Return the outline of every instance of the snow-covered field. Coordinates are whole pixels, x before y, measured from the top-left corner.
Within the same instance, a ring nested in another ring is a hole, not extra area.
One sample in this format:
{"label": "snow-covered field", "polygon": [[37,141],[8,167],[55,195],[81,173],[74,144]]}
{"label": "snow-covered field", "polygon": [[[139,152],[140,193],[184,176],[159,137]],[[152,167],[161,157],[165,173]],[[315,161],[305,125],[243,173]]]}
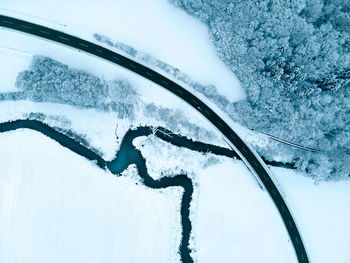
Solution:
{"label": "snow-covered field", "polygon": [[[30,113],[40,113],[45,114],[46,118],[42,121],[53,127],[57,127],[66,130],[70,130],[76,134],[85,138],[89,144],[89,146],[99,151],[103,154],[103,158],[110,160],[114,158],[117,150],[119,149],[122,139],[124,135],[130,127],[129,121],[119,119],[118,121],[113,114],[109,112],[103,112],[93,109],[81,109],[67,105],[51,103],[37,103],[30,101],[2,101],[0,104],[0,122],[4,122],[27,118]],[[118,124],[117,132],[119,139],[116,138],[115,132],[116,124]]]}
{"label": "snow-covered field", "polygon": [[[231,161],[224,157],[198,153],[184,148],[175,147],[152,136],[137,138],[134,142],[135,146],[140,149],[146,160],[146,164],[152,177],[157,178],[179,173],[186,173],[194,180],[194,199],[191,209],[193,228],[193,241],[192,245],[196,252],[194,254],[199,262],[275,262],[294,262],[293,251],[284,226],[274,206],[266,193],[261,192],[253,178],[241,161]],[[270,167],[279,186],[283,189],[287,201],[301,233],[311,262],[350,262],[350,255],[348,249],[350,242],[350,193],[350,182],[325,182],[315,185],[312,179],[288,169]]]}
{"label": "snow-covered field", "polygon": [[300,231],[311,262],[323,263],[334,262],[350,262],[350,253],[349,249],[350,243],[350,181],[330,182],[322,182],[316,185],[313,180],[301,174],[288,169],[278,168],[271,168],[277,179],[284,190],[290,208],[291,208]]}
{"label": "snow-covered field", "polygon": [[[103,0],[97,7],[94,1],[60,1],[59,3],[40,0],[34,0],[29,3],[21,0],[5,2],[0,10],[2,14],[25,19],[76,35],[94,42],[93,33],[100,33],[120,42],[124,42],[138,50],[149,54],[179,69],[202,84],[213,84],[221,94],[231,101],[241,100],[245,95],[232,72],[227,69],[217,56],[210,40],[205,26],[164,0],[146,0],[118,1],[112,2]],[[202,125],[208,122],[188,105],[174,98],[172,94],[152,83],[143,79],[128,71],[105,62],[101,60],[74,50],[45,41],[37,42],[31,37],[12,32],[0,31],[0,36],[3,41],[2,46],[13,48],[33,54],[39,54],[50,57],[70,66],[83,70],[106,79],[114,79],[120,75],[131,83],[144,98],[163,105],[180,107],[185,111],[191,111],[191,116],[200,116],[194,120]],[[218,114],[238,132],[241,137],[247,139],[251,131],[232,121],[225,112],[203,95],[191,88],[187,87]],[[103,14],[104,19],[93,19],[96,13]],[[79,25],[75,19],[79,14]],[[182,52],[177,52],[180,47]],[[129,29],[135,27],[135,31]],[[166,71],[161,73],[166,75]],[[120,17],[123,22],[119,21]]]}
{"label": "snow-covered field", "polygon": [[30,64],[31,58],[33,56],[13,50],[6,48],[2,48],[0,45],[0,66],[1,70],[0,85],[0,92],[12,92],[17,90],[14,84],[15,83],[18,72],[22,71],[28,68]]}
{"label": "snow-covered field", "polygon": [[[18,131],[0,135],[0,163],[2,170],[0,177],[0,263],[10,258],[15,262],[103,262],[115,260],[141,262],[179,262],[177,253],[180,235],[179,209],[181,190],[175,187],[160,191],[148,189],[137,183],[137,172],[131,168],[119,179],[102,170],[42,135],[31,131]],[[151,176],[157,178],[186,171],[194,182],[194,197],[191,207],[193,257],[199,262],[296,262],[294,251],[280,216],[268,195],[258,187],[253,177],[241,162],[175,147],[151,137],[141,137],[134,142],[145,158]],[[1,4],[0,13],[17,17],[52,27],[95,42],[92,33],[99,33],[129,45],[168,63],[205,85],[212,84],[231,101],[241,100],[244,95],[234,75],[224,65],[216,55],[205,26],[163,0],[99,1],[76,1],[12,0]],[[311,180],[286,169],[272,168],[290,207],[305,243],[311,262],[350,262],[350,235],[349,182],[313,184]],[[138,93],[143,102],[182,110],[190,121],[212,132],[216,131],[198,112],[164,89],[125,69],[73,49],[16,32],[0,29],[0,65],[2,72],[0,79],[0,92],[16,91],[14,84],[17,73],[27,68],[34,53],[48,56],[72,67],[88,72],[106,80],[126,79]],[[0,106],[0,121],[16,120],[31,112],[46,114],[46,123],[71,130],[86,137],[91,146],[102,152],[105,159],[112,159],[126,131],[133,125],[162,125],[163,123],[144,118],[141,113],[134,122],[119,120],[111,113],[76,108],[66,105],[25,101],[1,101]],[[256,145],[266,145],[266,138],[260,137],[235,123],[223,112],[220,116],[244,138]],[[217,137],[205,143],[225,145],[217,132]],[[191,137],[184,126],[181,134]],[[217,106],[209,104],[215,111],[221,113]],[[119,139],[115,137],[116,122]],[[19,11],[14,13],[7,9]]]}
{"label": "snow-covered field", "polygon": [[[53,43],[12,32],[0,30],[0,35],[5,45],[13,48],[2,49],[5,59],[0,61],[1,68],[7,68],[7,63],[11,62],[9,68],[10,74],[4,74],[0,76],[0,82],[5,84],[0,90],[1,92],[18,91],[15,87],[16,74],[29,64],[33,54],[37,53],[49,56],[74,68],[82,70],[106,80],[124,79],[129,82],[139,95],[140,103],[153,103],[159,106],[181,111],[183,116],[190,122],[197,125],[212,134],[212,136],[203,138],[186,127],[181,126],[175,131],[195,140],[204,140],[208,143],[225,145],[213,127],[205,118],[186,103],[163,88],[142,78],[136,74],[124,69],[83,53]],[[49,124],[66,129],[70,129],[77,134],[84,135],[90,144],[103,153],[106,159],[112,159],[119,148],[121,140],[128,129],[132,126],[147,125],[152,126],[166,126],[164,122],[144,115],[141,108],[133,121],[118,118],[109,112],[103,112],[91,109],[84,110],[64,105],[49,103],[36,103],[28,101],[0,101],[0,122],[18,119],[31,112],[60,117],[68,121],[69,125],[65,125],[53,118],[45,120]],[[116,124],[118,124],[117,133],[119,139],[115,138],[115,132]]]}
{"label": "snow-covered field", "polygon": [[224,157],[220,157],[209,154],[202,154],[187,149],[175,147],[152,136],[135,138],[134,145],[139,148],[146,161],[146,165],[151,176],[157,178],[173,174],[186,173],[194,180],[194,193],[191,208],[191,219],[193,228],[191,245],[194,257],[199,262],[296,262],[295,254],[284,225],[274,205],[267,194],[260,189],[253,177],[241,161],[237,161]]}
{"label": "snow-covered field", "polygon": [[[21,0],[13,0],[2,3],[0,11],[3,14],[25,19],[61,30],[94,41],[92,33],[100,33],[131,46],[138,50],[148,53],[172,65],[201,83],[207,85],[211,84],[216,86],[219,92],[233,102],[243,98],[244,94],[235,76],[216,55],[214,47],[210,40],[207,27],[181,10],[176,8],[165,0],[149,0],[111,1],[105,0],[97,1],[69,1],[65,0],[59,2],[40,0],[25,1]],[[214,68],[216,74],[212,74]],[[76,17],[79,17],[78,23]]]}
{"label": "snow-covered field", "polygon": [[0,179],[0,262],[142,262],[179,262],[178,248],[180,241],[181,228],[179,211],[182,189],[175,187],[159,190],[147,188],[137,183],[135,169],[131,167],[120,177],[115,177],[86,160],[39,133],[27,129],[0,134],[0,164],[1,168]]}
{"label": "snow-covered field", "polygon": [[284,225],[274,205],[266,193],[262,192],[243,163],[239,161],[224,160],[220,165],[212,166],[198,172],[198,196],[193,213],[193,226],[194,246],[197,250],[196,255],[199,262],[276,262],[297,262],[294,250]]}
{"label": "snow-covered field", "polygon": [[[0,101],[0,122],[4,122],[27,118],[32,113],[45,114],[45,119],[41,121],[51,126],[71,131],[75,134],[85,139],[89,146],[101,153],[103,158],[107,160],[112,160],[119,148],[123,138],[127,131],[132,128],[145,125],[157,127],[158,126],[166,127],[166,123],[160,120],[144,116],[141,111],[134,120],[130,121],[129,119],[121,119],[111,112],[105,112],[92,109],[82,109],[72,106],[54,103],[38,103],[30,101]],[[174,131],[195,140],[200,140],[210,144],[225,145],[218,134],[211,133],[212,137],[200,137],[187,127],[179,126],[179,130]]]}

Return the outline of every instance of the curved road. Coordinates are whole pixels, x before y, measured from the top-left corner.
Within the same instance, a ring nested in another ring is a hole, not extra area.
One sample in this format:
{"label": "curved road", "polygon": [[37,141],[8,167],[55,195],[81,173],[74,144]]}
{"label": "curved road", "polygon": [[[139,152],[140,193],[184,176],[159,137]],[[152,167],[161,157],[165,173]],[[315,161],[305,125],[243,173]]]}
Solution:
{"label": "curved road", "polygon": [[106,48],[71,35],[39,25],[25,21],[6,16],[0,15],[0,26],[6,28],[12,29],[59,43],[78,49],[124,67],[158,84],[179,97],[191,105],[220,130],[223,135],[228,139],[247,166],[260,180],[276,205],[283,220],[292,242],[299,262],[304,263],[309,262],[302,240],[292,216],[284,200],[270,176],[268,171],[263,162],[227,124],[212,110],[200,100],[191,93],[179,85],[151,69],[117,53]]}

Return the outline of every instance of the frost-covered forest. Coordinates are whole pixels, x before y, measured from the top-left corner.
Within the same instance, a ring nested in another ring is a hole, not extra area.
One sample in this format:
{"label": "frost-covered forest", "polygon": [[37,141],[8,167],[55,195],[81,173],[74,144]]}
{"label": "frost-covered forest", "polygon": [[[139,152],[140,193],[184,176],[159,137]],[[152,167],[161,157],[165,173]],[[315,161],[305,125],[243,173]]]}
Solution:
{"label": "frost-covered forest", "polygon": [[[299,168],[308,172],[318,180],[348,178],[350,171],[350,3],[346,0],[279,0],[275,1],[265,0],[258,1],[238,0],[233,1],[217,0],[171,0],[172,3],[198,18],[208,26],[211,38],[220,57],[236,75],[247,92],[246,100],[223,107],[229,115],[246,126],[255,130],[265,132],[296,143],[321,150],[321,153],[313,154],[285,147],[275,147],[274,152],[281,156],[281,149],[295,161]],[[259,151],[272,159],[274,154],[272,149]]]}

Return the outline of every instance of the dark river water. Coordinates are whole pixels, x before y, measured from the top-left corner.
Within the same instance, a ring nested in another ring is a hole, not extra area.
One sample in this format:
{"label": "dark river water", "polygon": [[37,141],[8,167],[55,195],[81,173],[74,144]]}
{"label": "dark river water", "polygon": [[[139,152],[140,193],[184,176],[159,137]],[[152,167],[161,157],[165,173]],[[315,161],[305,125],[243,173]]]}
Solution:
{"label": "dark river water", "polygon": [[[153,133],[152,127],[140,127],[128,131],[122,141],[120,148],[115,157],[112,161],[106,161],[95,151],[89,148],[88,145],[84,145],[84,140],[69,132],[64,132],[59,129],[55,129],[39,121],[35,120],[24,119],[0,124],[0,132],[6,132],[24,128],[37,131],[56,141],[63,146],[91,161],[95,161],[100,168],[109,170],[114,174],[118,176],[131,164],[135,164],[145,186],[155,189],[165,188],[173,186],[183,187],[184,191],[181,203],[181,216],[182,234],[181,243],[179,247],[179,253],[183,262],[194,262],[190,255],[189,240],[192,227],[189,217],[189,211],[193,190],[193,185],[191,180],[184,174],[179,174],[172,177],[165,177],[159,180],[154,180],[148,173],[145,161],[140,151],[134,147],[132,143],[134,139],[140,136],[146,136]],[[224,148],[193,141],[181,136],[174,134],[163,128],[158,128],[155,133],[157,137],[174,145],[201,152],[209,152],[230,157],[236,156],[235,152]]]}
{"label": "dark river water", "polygon": [[[49,137],[65,147],[89,160],[94,161],[102,169],[107,169],[117,176],[127,168],[131,164],[135,164],[145,186],[155,189],[165,188],[173,186],[183,187],[184,191],[181,203],[181,216],[182,234],[181,243],[179,247],[179,253],[183,262],[194,262],[190,255],[189,242],[192,226],[189,217],[190,202],[192,198],[193,188],[192,181],[184,174],[179,174],[172,177],[165,177],[159,180],[154,180],[148,173],[145,160],[140,151],[134,147],[132,143],[134,139],[140,136],[146,136],[153,133],[152,127],[139,127],[135,129],[130,129],[123,138],[120,148],[115,157],[112,161],[107,161],[102,158],[98,152],[90,148],[85,140],[72,133],[53,128],[39,121],[35,120],[24,119],[5,123],[0,123],[0,132],[5,132],[23,128],[34,130],[39,132]],[[166,129],[159,127],[155,133],[157,137],[174,145],[187,148],[199,152],[210,152],[214,154],[239,159],[238,155],[234,151],[225,148],[194,141],[182,136],[173,133]],[[270,163],[271,165],[286,167],[291,168],[289,164],[277,163]]]}

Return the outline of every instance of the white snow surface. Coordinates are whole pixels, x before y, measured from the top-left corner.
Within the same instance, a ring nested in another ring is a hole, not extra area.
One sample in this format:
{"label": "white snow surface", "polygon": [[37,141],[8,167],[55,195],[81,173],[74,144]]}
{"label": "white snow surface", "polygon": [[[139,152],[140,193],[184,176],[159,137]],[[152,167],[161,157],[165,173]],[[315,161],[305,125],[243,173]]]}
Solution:
{"label": "white snow surface", "polygon": [[1,13],[12,16],[25,19],[61,30],[84,38],[93,41],[92,34],[99,33],[125,43],[140,51],[148,53],[155,57],[172,65],[202,84],[207,85],[215,85],[219,92],[231,101],[237,101],[243,99],[245,95],[236,77],[217,56],[213,45],[209,38],[208,30],[206,26],[165,0],[118,0],[114,1],[102,0],[98,2],[82,0],[71,1],[65,0],[60,1],[34,0],[29,2],[24,0],[13,0],[2,3]]}
{"label": "white snow surface", "polygon": [[[165,89],[124,68],[87,54],[70,48],[24,34],[20,34],[14,31],[0,30],[0,39],[2,39],[2,46],[13,51],[31,56],[37,54],[49,57],[76,69],[82,70],[106,80],[113,80],[119,78],[127,80],[142,98],[146,102],[152,102],[163,107],[178,108],[186,112],[186,116],[190,118],[192,122],[211,131],[218,132],[217,134],[221,137],[221,132],[214,126],[196,110],[176,96]],[[266,145],[269,141],[235,122],[215,104],[202,94],[190,88],[189,90],[221,117],[225,122],[237,132],[242,139],[253,144]],[[54,24],[47,21],[38,20],[34,17],[30,17],[24,16],[27,19],[42,23],[48,23],[52,27],[58,27],[58,29],[67,31],[66,27],[62,28],[60,24]],[[213,141],[206,141],[209,143],[214,143],[221,146],[228,147],[220,138]],[[1,8],[0,11],[8,15],[23,16],[17,13],[9,12]],[[90,34],[84,36],[87,40]],[[0,78],[7,77],[1,74]],[[0,60],[0,66],[7,66],[2,64]],[[216,75],[221,72],[215,72]],[[86,32],[82,30],[78,32]]]}
{"label": "white snow surface", "polygon": [[[17,90],[14,86],[16,71],[24,70],[23,65],[28,65],[31,57],[35,54],[39,54],[50,57],[73,68],[85,71],[96,76],[106,80],[124,79],[129,82],[139,95],[140,103],[141,107],[143,103],[153,103],[160,106],[176,110],[180,110],[188,121],[197,125],[203,129],[208,131],[212,134],[212,138],[202,138],[190,132],[187,127],[179,127],[179,130],[175,131],[195,140],[204,140],[208,143],[214,144],[223,145],[223,142],[217,133],[213,125],[208,122],[199,112],[195,110],[189,105],[163,88],[145,79],[134,73],[123,68],[78,51],[59,45],[26,35],[4,30],[0,30],[0,39],[3,39],[2,44],[8,48],[3,48],[4,54],[18,62],[13,68],[13,74],[8,75],[0,74],[0,81],[5,83],[13,84],[9,90],[0,90],[0,92],[13,91]],[[141,125],[166,126],[163,122],[143,116],[141,108],[137,114],[136,118],[131,122],[126,120],[118,119],[112,114],[91,109],[88,110],[70,106],[50,103],[36,103],[28,101],[2,101],[0,104],[0,121],[3,122],[23,118],[23,114],[33,112],[59,116],[62,116],[71,122],[71,126],[66,126],[59,122],[52,120],[47,122],[62,128],[70,128],[75,132],[79,134],[86,135],[91,146],[101,151],[106,159],[111,160],[119,148],[121,140],[125,133],[133,124],[134,127]],[[6,60],[0,60],[0,68],[7,68]],[[120,139],[115,139],[115,133],[116,122],[118,125],[117,133]]]}
{"label": "white snow surface", "polygon": [[[138,46],[148,45],[148,41],[154,41],[150,45],[155,47],[154,53],[163,50],[163,41],[168,40],[172,46],[166,46],[166,52],[173,52],[173,46],[179,47],[178,41],[184,41],[186,47],[192,47],[196,50],[188,53],[178,52],[173,53],[175,60],[187,61],[188,57],[193,62],[192,55],[198,56],[200,60],[190,67],[191,70],[199,70],[208,60],[210,72],[202,75],[206,78],[216,76],[219,81],[228,79],[221,74],[228,71],[222,68],[215,61],[218,60],[213,49],[209,54],[195,51],[205,46],[212,46],[206,31],[204,38],[197,34],[204,30],[197,30],[197,26],[202,29],[206,27],[165,0],[136,0],[126,1],[118,0],[114,2],[103,0],[96,7],[94,1],[69,1],[65,0],[58,2],[39,0],[34,0],[29,3],[22,0],[13,0],[4,4],[0,10],[3,14],[28,20],[79,36],[94,42],[93,33],[101,33],[117,41],[126,43],[141,51],[148,53],[174,66],[171,57],[162,59],[162,57]],[[191,117],[195,117],[195,123],[207,126],[208,122],[199,113],[164,89],[124,69],[108,63],[102,60],[47,41],[36,41],[32,37],[21,35],[16,32],[7,32],[0,29],[0,37],[3,41],[2,45],[32,53],[48,56],[72,67],[80,69],[106,79],[114,79],[119,75],[129,81],[142,97],[158,104],[174,107],[181,107],[184,111],[189,112]],[[250,136],[251,131],[232,121],[230,117],[216,105],[203,95],[188,87],[188,89],[217,113],[222,118],[244,139],[254,144],[256,143],[256,135]],[[238,83],[232,79],[224,87],[231,87],[231,82],[236,87],[235,92],[223,93],[229,100],[236,101],[243,99],[244,95]],[[176,31],[190,31],[190,39],[175,36]],[[104,14],[104,19],[94,20],[94,13]],[[142,27],[146,25],[147,29],[133,31],[128,28]],[[154,29],[160,27],[164,27],[166,31],[158,32]],[[149,21],[155,24],[155,28],[147,27]],[[136,38],[127,42],[120,34],[125,35],[125,38]],[[155,37],[139,38],[144,31],[147,36]],[[122,18],[123,23],[114,23],[118,18]],[[217,141],[217,145],[228,146],[221,141]],[[79,26],[75,21],[79,14]],[[195,39],[201,39],[199,46]],[[165,26],[172,22],[170,29]],[[183,71],[192,77],[191,72]],[[208,57],[215,56],[214,61]],[[127,12],[132,10],[132,16]],[[66,15],[74,12],[73,16]],[[85,5],[82,9],[80,4]],[[220,92],[220,87],[216,86]],[[159,36],[163,36],[160,40]],[[161,43],[161,47],[157,47]]]}
{"label": "white snow surface", "polygon": [[282,168],[270,167],[275,176],[284,190],[290,208],[292,209],[293,215],[304,242],[309,258],[310,262],[324,263],[333,262],[350,262],[350,252],[349,252],[350,238],[350,181],[330,182],[323,182],[315,184],[313,180],[302,174],[289,169]]}
{"label": "white snow surface", "polygon": [[[89,144],[89,146],[101,152],[102,156],[105,160],[112,160],[115,156],[120,146],[123,137],[131,125],[128,120],[116,119],[114,115],[110,112],[104,112],[93,109],[81,109],[67,105],[52,103],[37,103],[30,101],[2,101],[0,104],[0,122],[12,121],[20,119],[26,119],[29,113],[41,113],[46,115],[47,117],[43,122],[52,127],[57,127],[68,131],[69,129],[79,136],[84,136]],[[115,132],[116,124],[118,124],[117,134],[119,139],[116,138]]]}
{"label": "white snow surface", "polygon": [[198,262],[267,262],[297,262],[294,250],[285,227],[278,212],[267,193],[262,191],[253,180],[251,174],[241,161],[235,161],[227,159],[218,165],[209,167],[203,171],[198,172],[198,199],[197,208],[193,215],[193,234]]}
{"label": "white snow surface", "polygon": [[61,146],[56,142],[37,132],[28,130],[17,130],[0,135],[0,160],[1,164],[0,183],[0,262],[179,262],[178,248],[181,236],[180,213],[180,201],[183,190],[177,186],[161,190],[150,189],[138,183],[136,169],[131,167],[121,177],[117,177],[99,168],[93,163]]}
{"label": "white snow surface", "polygon": [[[93,41],[92,33],[99,33],[130,45],[138,50],[146,52],[174,66],[203,84],[215,84],[219,91],[232,101],[240,100],[243,95],[234,77],[217,58],[204,26],[163,0],[100,1],[97,7],[94,1],[74,1],[15,0],[2,3],[2,7],[54,20],[57,24],[17,13],[15,16],[53,27]],[[282,222],[267,194],[260,191],[251,175],[241,162],[220,158],[219,162],[203,169],[204,155],[192,152],[194,156],[190,174],[196,182],[194,200],[191,205],[191,216],[193,224],[192,246],[195,250],[194,255],[198,262],[295,262],[295,256]],[[348,250],[350,239],[349,182],[313,184],[311,180],[286,169],[271,168],[287,196],[288,203],[296,220],[312,262],[350,262]],[[3,213],[15,213],[15,223],[23,228],[22,224],[35,225],[34,219],[24,222],[30,215],[29,210],[40,212],[35,204],[39,198],[28,189],[20,193],[26,182],[34,187],[50,212],[57,213],[50,206],[53,198],[71,198],[77,204],[78,195],[83,189],[93,192],[91,185],[97,184],[99,198],[95,201],[93,211],[97,211],[96,202],[104,203],[103,195],[114,197],[114,191],[102,192],[100,179],[86,180],[83,174],[73,175],[85,179],[86,185],[80,186],[80,179],[69,183],[68,172],[60,174],[66,178],[57,186],[45,178],[29,180],[31,176],[27,170],[22,177],[21,172],[23,168],[7,156],[7,152],[19,154],[19,148],[12,147],[19,141],[17,132],[13,132],[13,145],[8,143],[10,136],[1,146],[0,160],[10,168],[0,175],[0,189],[3,194],[3,203],[0,207],[0,248],[2,236],[13,242],[7,229],[2,227],[6,222]],[[1,45],[17,49],[29,54],[41,54],[107,79],[112,79],[121,76],[129,81],[146,100],[156,101],[161,105],[171,105],[175,107],[183,104],[166,91],[128,71],[87,55],[68,48],[13,32],[0,30]],[[160,151],[165,155],[155,165],[156,155],[150,158],[151,151],[141,150],[147,155],[149,171],[154,178],[159,178],[162,171],[179,171],[179,160],[183,160],[189,170],[191,159],[171,159],[171,155],[181,157],[170,148]],[[24,69],[28,62],[10,56],[1,49],[0,56],[1,68],[6,70],[8,78],[0,80],[0,92],[15,91],[14,83],[16,72]],[[41,109],[60,108],[71,111],[73,107],[41,104],[1,102],[0,120],[18,116],[17,107],[22,114],[25,107]],[[247,135],[247,130],[234,123],[228,117],[224,120],[237,130],[242,137],[258,144],[267,143],[253,135]],[[103,143],[108,143],[113,136],[114,124],[106,132],[95,130],[91,138],[100,148],[101,138],[108,138]],[[73,218],[77,227],[72,230],[84,232],[83,249],[97,254],[99,244],[94,240],[95,250],[86,249],[88,235],[78,219]],[[55,192],[69,186],[68,197],[58,194],[51,196],[52,188]],[[58,205],[56,200],[56,210],[74,214],[75,210]],[[92,118],[83,119],[85,110],[81,110],[81,120],[74,127],[91,122]],[[109,180],[126,180],[103,174],[102,179],[113,185]],[[85,207],[78,210],[88,218],[92,212]],[[29,205],[30,209],[21,211],[17,210],[17,206]],[[49,230],[45,229],[45,238],[52,243]],[[117,218],[118,212],[111,208],[107,212]],[[106,155],[111,156],[114,152],[103,147]],[[4,251],[16,253],[6,248],[0,251],[0,262]],[[93,19],[94,14],[103,15],[105,19]],[[58,255],[57,261],[65,261],[64,255]],[[41,187],[41,179],[51,187]],[[151,215],[164,216],[153,209]],[[82,161],[89,169],[95,165]],[[59,172],[66,168],[55,164]],[[33,163],[24,163],[28,167],[31,171]],[[30,160],[32,153],[21,158]],[[62,238],[70,237],[67,229]],[[94,223],[106,218],[96,217]],[[7,14],[12,13],[2,9],[0,13]],[[196,114],[189,106],[186,111]],[[81,125],[80,130],[92,129]],[[71,255],[82,256],[73,250]],[[55,174],[53,182],[60,182]],[[53,216],[42,214],[53,221]],[[54,246],[47,254],[56,251]],[[28,236],[18,238],[28,241]],[[208,104],[218,112],[217,107]],[[74,241],[79,239],[71,234]],[[205,123],[199,118],[197,123]],[[44,159],[43,163],[52,164]],[[112,116],[103,118],[112,120]],[[43,153],[39,158],[46,158]],[[4,135],[0,135],[0,143]],[[113,141],[112,147],[117,148]],[[89,259],[94,260],[93,254]]]}
{"label": "white snow surface", "polygon": [[[30,101],[2,101],[0,104],[0,122],[5,122],[28,118],[28,114],[33,113],[40,113],[45,114],[46,118],[42,121],[52,127],[56,127],[65,130],[70,130],[75,134],[84,138],[88,143],[90,147],[97,150],[105,160],[112,160],[115,156],[120,147],[123,138],[128,130],[140,126],[146,125],[155,127],[159,126],[166,127],[166,123],[157,119],[146,117],[140,109],[136,116],[133,120],[118,118],[115,113],[101,111],[94,109],[83,109],[67,105],[55,103],[38,103]],[[195,140],[201,140],[208,143],[217,144],[223,143],[217,135],[213,131],[210,138],[201,136],[185,126],[179,125],[176,131],[182,135]]]}
{"label": "white snow surface", "polygon": [[17,51],[8,49],[9,48],[4,48],[0,46],[0,68],[1,72],[0,83],[0,92],[10,92],[17,91],[17,88],[15,87],[15,83],[18,72],[22,71],[28,68],[30,64],[31,60],[31,56]]}
{"label": "white snow surface", "polygon": [[177,175],[181,170],[185,171],[194,183],[194,189],[193,200],[190,208],[192,227],[191,243],[192,255],[198,262],[225,262],[229,263],[234,262],[296,262],[294,250],[283,222],[275,206],[266,192],[261,191],[252,175],[242,162],[224,157],[215,157],[216,161],[207,163],[212,154],[203,154],[171,145],[149,135],[149,138],[141,137],[135,139],[134,143],[140,150],[146,160],[146,164],[149,174],[156,179],[166,175]]}

